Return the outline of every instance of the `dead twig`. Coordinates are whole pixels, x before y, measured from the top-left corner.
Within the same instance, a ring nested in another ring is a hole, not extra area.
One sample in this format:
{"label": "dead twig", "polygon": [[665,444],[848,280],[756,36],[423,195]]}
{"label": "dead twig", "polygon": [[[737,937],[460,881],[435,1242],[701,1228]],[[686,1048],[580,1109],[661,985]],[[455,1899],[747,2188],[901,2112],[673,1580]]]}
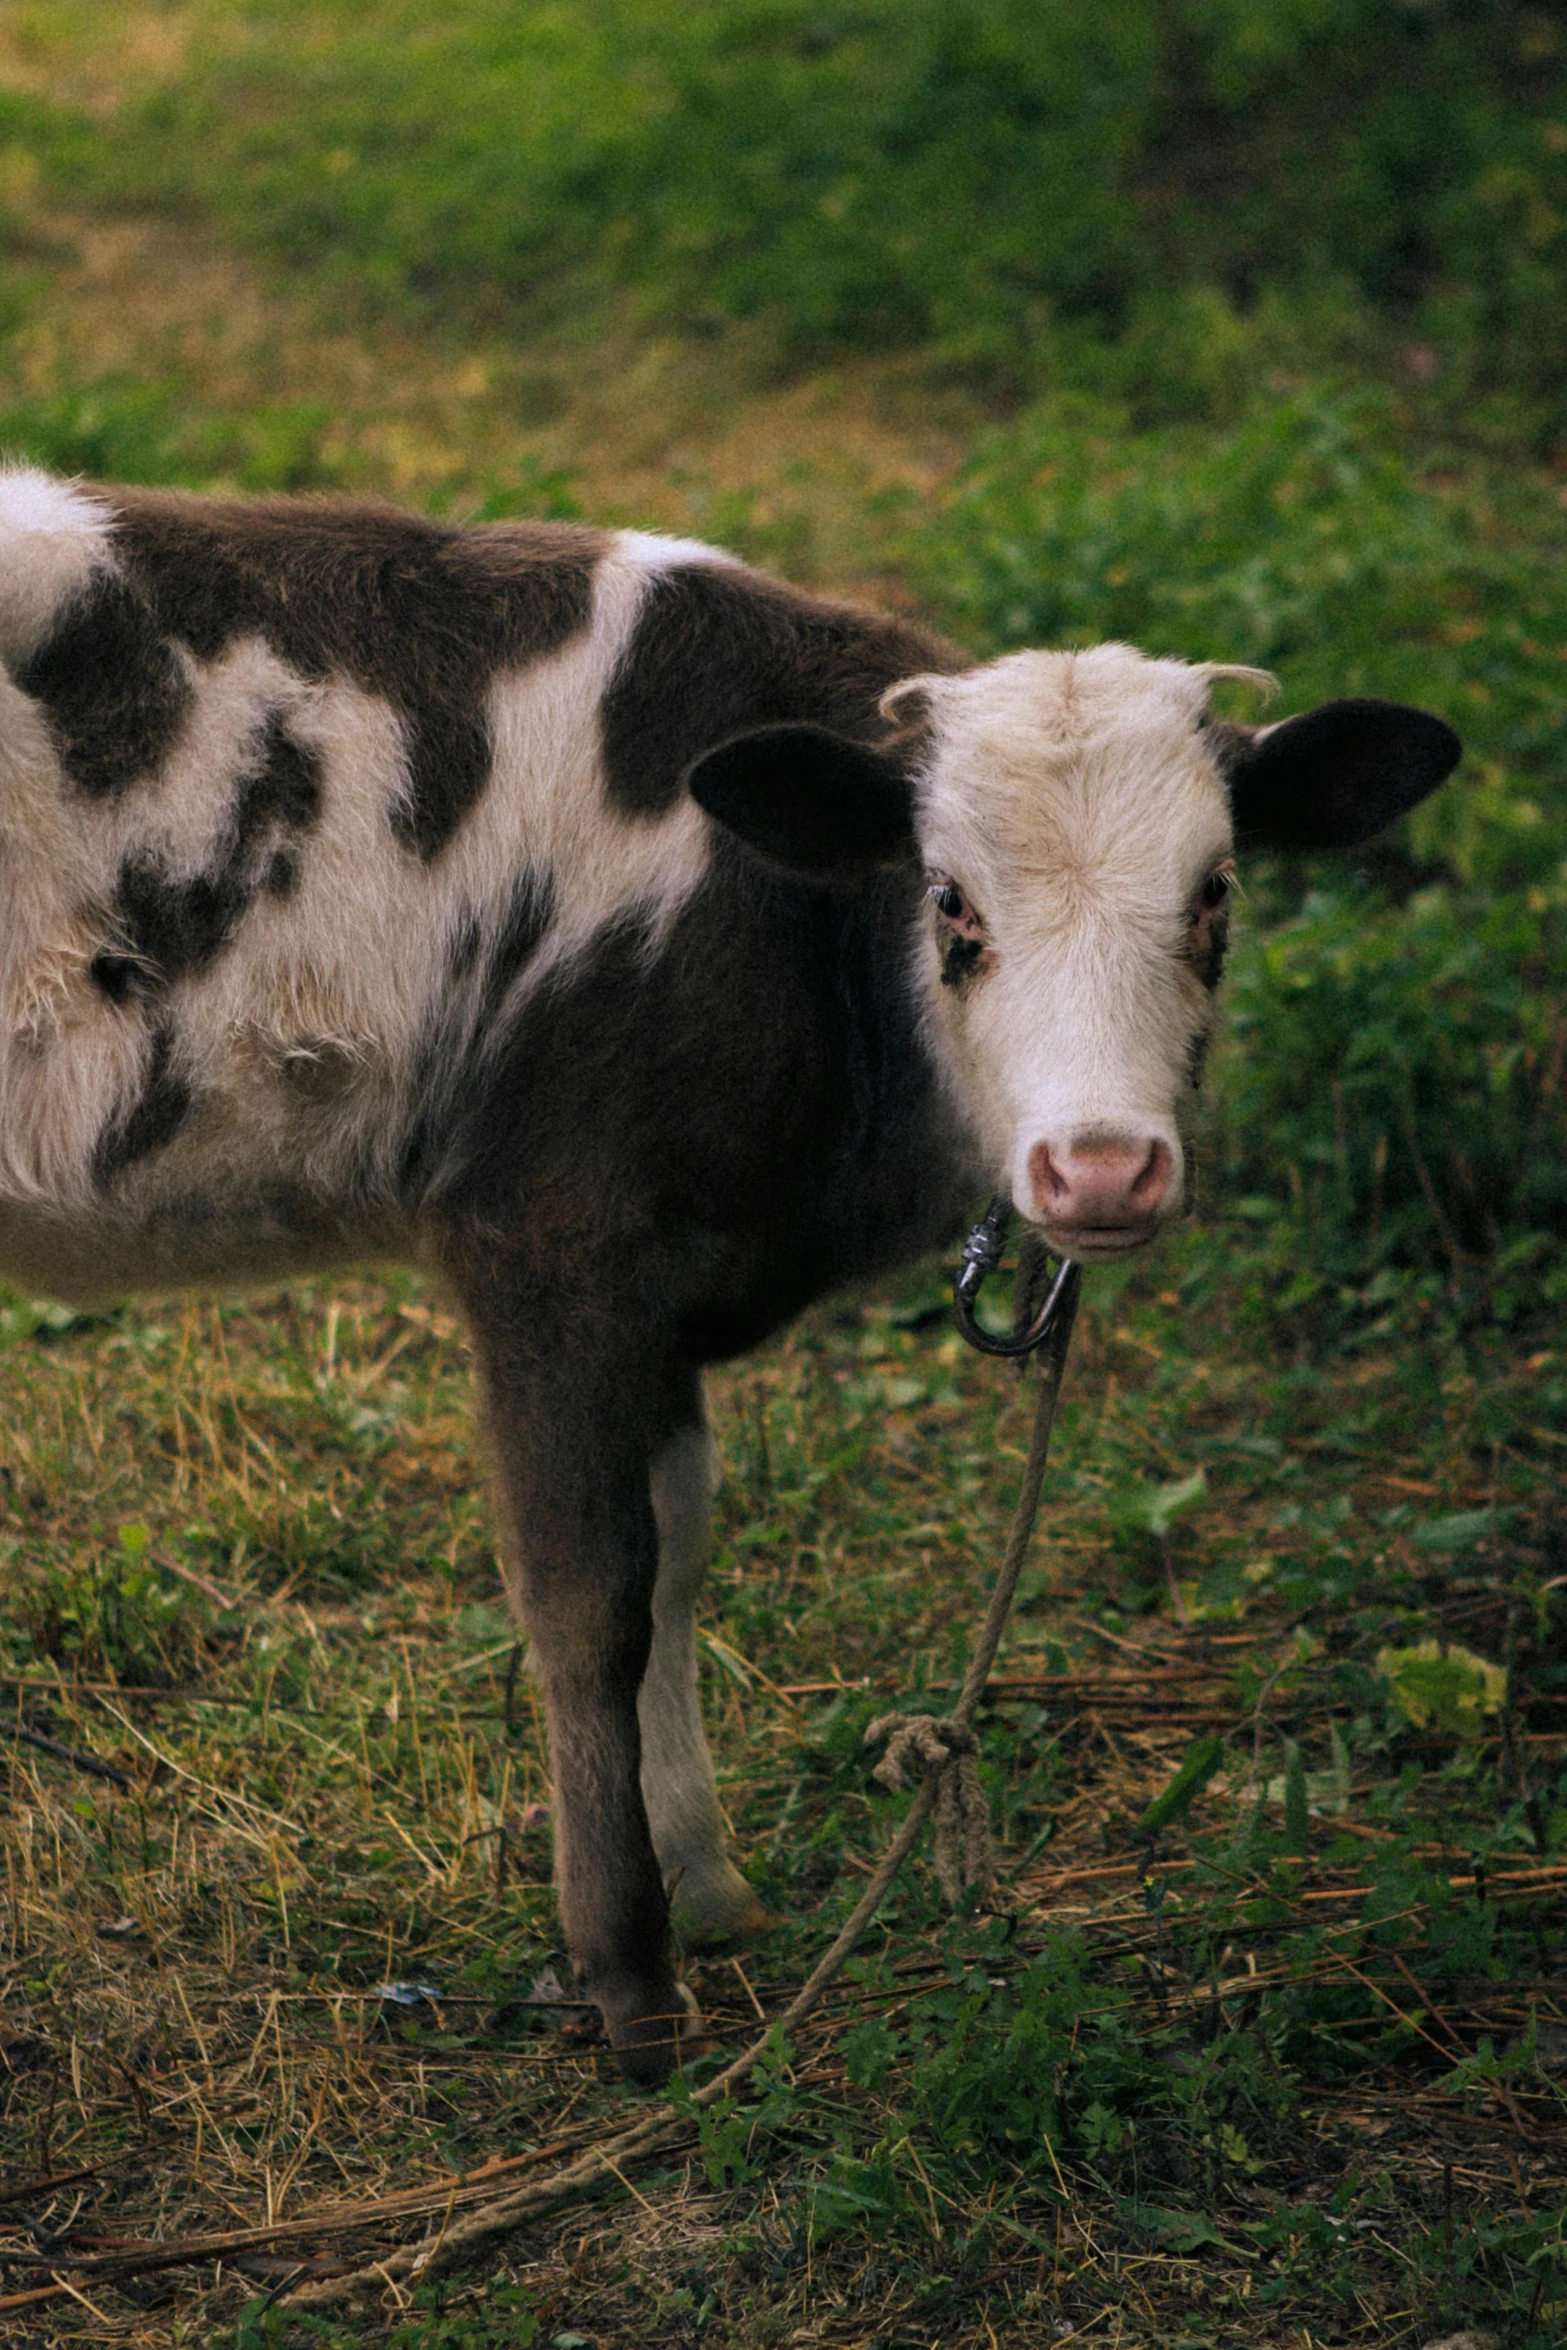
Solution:
{"label": "dead twig", "polygon": [[196,1571],[185,1566],[160,1550],[148,1554],[159,1568],[183,1581],[200,1592],[225,1612],[235,1612],[244,1605],[243,1597],[235,1597]]}
{"label": "dead twig", "polygon": [[91,1755],[20,1723],[13,1723],[9,1728],[12,1737],[60,1760],[83,1772],[112,1783],[124,1789],[131,1789],[137,1784],[127,1773]]}

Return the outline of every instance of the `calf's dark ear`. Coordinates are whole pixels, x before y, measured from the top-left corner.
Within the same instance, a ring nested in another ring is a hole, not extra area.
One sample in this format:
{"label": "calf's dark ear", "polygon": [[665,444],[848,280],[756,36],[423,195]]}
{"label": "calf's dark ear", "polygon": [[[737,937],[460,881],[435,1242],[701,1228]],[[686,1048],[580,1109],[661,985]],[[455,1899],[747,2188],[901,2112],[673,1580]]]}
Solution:
{"label": "calf's dark ear", "polygon": [[1425,711],[1377,698],[1339,699],[1249,736],[1230,735],[1220,753],[1239,844],[1299,851],[1350,847],[1370,839],[1434,790],[1458,763],[1463,745],[1447,723]]}
{"label": "calf's dark ear", "polygon": [[907,774],[896,756],[854,743],[826,728],[803,723],[765,727],[733,738],[699,758],[688,772],[687,785],[696,803],[766,860],[795,874],[826,880],[850,880],[916,855],[913,791]]}

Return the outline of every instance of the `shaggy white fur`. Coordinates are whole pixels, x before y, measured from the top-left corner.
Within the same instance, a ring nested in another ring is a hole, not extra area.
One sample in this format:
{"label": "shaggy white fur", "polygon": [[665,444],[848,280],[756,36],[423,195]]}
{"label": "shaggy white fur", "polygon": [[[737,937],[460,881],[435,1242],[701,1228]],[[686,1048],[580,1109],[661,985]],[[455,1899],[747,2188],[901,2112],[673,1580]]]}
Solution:
{"label": "shaggy white fur", "polygon": [[917,695],[931,715],[934,742],[920,790],[920,835],[927,866],[957,883],[984,929],[985,954],[969,986],[940,985],[938,937],[927,930],[916,950],[930,1033],[956,1100],[977,1125],[997,1180],[1027,1217],[1043,1217],[1029,1163],[1039,1143],[1063,1152],[1084,1134],[1166,1146],[1174,1161],[1169,1201],[1179,1198],[1183,1151],[1176,1117],[1194,1045],[1213,1021],[1213,1002],[1188,956],[1193,910],[1205,879],[1230,856],[1233,842],[1226,790],[1200,726],[1212,682],[1223,677],[1272,686],[1262,671],[1148,659],[1128,646],[1107,644],[1082,653],[1021,652],[958,676],[913,679],[886,698],[890,711]]}

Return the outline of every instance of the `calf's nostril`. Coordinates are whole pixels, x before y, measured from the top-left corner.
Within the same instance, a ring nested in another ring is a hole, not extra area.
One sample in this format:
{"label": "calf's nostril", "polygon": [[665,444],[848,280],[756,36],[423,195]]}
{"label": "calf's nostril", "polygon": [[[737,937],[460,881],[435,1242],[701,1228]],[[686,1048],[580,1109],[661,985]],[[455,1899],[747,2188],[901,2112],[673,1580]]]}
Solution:
{"label": "calf's nostril", "polygon": [[1168,1189],[1172,1166],[1172,1153],[1163,1141],[1154,1138],[1149,1144],[1145,1158],[1130,1186],[1129,1198],[1137,1205],[1151,1210],[1159,1205]]}
{"label": "calf's nostril", "polygon": [[1029,1176],[1037,1200],[1046,1207],[1062,1207],[1071,1199],[1072,1183],[1057,1164],[1048,1142],[1040,1142],[1033,1147],[1029,1157]]}

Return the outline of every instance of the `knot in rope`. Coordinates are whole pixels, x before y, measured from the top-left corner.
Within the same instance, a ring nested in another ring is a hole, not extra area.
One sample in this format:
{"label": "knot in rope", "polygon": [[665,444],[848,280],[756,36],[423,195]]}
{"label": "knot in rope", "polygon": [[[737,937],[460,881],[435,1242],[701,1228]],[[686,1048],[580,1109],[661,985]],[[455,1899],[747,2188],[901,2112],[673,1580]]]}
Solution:
{"label": "knot in rope", "polygon": [[887,1750],[871,1775],[890,1790],[907,1787],[913,1767],[940,1774],[935,1811],[934,1864],[943,1895],[953,1905],[967,1889],[988,1889],[994,1871],[988,1806],[978,1775],[973,1731],[957,1721],[920,1714],[891,1712],[874,1720],[865,1731],[866,1745],[887,1741]]}

